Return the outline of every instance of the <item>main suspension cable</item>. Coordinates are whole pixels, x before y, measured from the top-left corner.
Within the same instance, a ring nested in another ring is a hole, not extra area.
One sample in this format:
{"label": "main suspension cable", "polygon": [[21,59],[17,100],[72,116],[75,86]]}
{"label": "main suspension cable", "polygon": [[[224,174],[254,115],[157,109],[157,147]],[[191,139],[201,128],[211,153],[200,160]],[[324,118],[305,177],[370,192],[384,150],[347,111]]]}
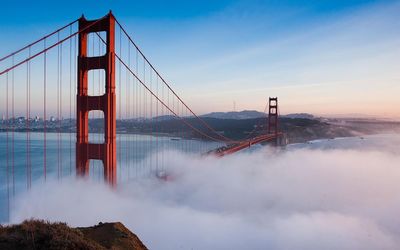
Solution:
{"label": "main suspension cable", "polygon": [[127,65],[118,55],[115,55],[116,57],[123,66],[140,82],[147,91],[149,91],[152,96],[153,96],[164,106],[173,114],[183,122],[189,127],[198,133],[204,136],[205,137],[215,141],[220,142],[220,140],[209,135],[208,135],[205,133],[196,128],[186,121],[185,120],[185,119],[180,116],[173,110],[169,107],[152,91]]}
{"label": "main suspension cable", "polygon": [[45,39],[50,37],[61,31],[77,22],[80,19],[76,19],[68,24],[54,31],[31,43],[18,50],[7,55],[1,58],[0,57],[0,62],[5,60],[16,55],[17,54],[23,51],[40,42],[45,40]]}
{"label": "main suspension cable", "polygon": [[224,141],[232,143],[237,142],[236,140],[233,140],[227,137],[220,134],[207,123],[196,114],[193,111],[178,95],[171,87],[151,63],[133,40],[116,18],[115,20],[117,24],[118,24],[120,28],[129,40],[134,46],[141,55],[143,58],[151,68],[168,88],[178,99],[190,112],[190,113],[202,123],[211,131],[221,138]]}

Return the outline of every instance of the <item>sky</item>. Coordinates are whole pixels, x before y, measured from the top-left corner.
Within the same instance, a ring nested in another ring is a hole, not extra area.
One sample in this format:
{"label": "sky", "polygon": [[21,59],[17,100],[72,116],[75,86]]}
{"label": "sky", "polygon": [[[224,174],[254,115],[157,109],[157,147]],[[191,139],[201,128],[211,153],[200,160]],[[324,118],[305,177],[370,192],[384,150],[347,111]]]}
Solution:
{"label": "sky", "polygon": [[196,113],[200,114],[215,111],[232,111],[235,102],[237,110],[264,110],[268,96],[279,96],[281,114],[302,112],[330,116],[363,116],[400,117],[400,72],[398,68],[400,64],[400,21],[398,17],[400,0],[373,1],[351,0],[345,1],[316,1],[272,0],[246,1],[242,0],[200,1],[71,1],[67,2],[53,1],[8,1],[2,4],[3,13],[0,17],[2,36],[0,43],[0,55],[5,55],[73,20],[84,14],[89,19],[99,18],[111,10],[139,45],[150,60]]}

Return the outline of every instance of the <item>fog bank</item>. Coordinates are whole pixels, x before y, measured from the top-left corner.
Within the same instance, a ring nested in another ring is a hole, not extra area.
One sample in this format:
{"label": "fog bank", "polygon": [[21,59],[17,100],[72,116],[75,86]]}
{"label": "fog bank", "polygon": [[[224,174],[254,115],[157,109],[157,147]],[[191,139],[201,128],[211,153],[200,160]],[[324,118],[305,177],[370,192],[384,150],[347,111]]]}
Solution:
{"label": "fog bank", "polygon": [[265,148],[220,159],[197,157],[176,152],[166,161],[166,170],[173,177],[171,181],[162,181],[154,177],[144,178],[119,185],[115,192],[102,184],[68,179],[59,184],[56,180],[34,186],[30,192],[17,197],[11,216],[12,222],[16,223],[31,217],[46,219],[53,221],[64,221],[73,226],[83,226],[94,225],[101,221],[121,221],[142,239],[146,245],[152,249],[381,249],[400,249],[400,243],[400,197],[397,192],[400,188],[400,155],[395,143],[388,143],[386,147],[356,147],[343,149],[322,147],[324,149],[302,147],[281,151]]}

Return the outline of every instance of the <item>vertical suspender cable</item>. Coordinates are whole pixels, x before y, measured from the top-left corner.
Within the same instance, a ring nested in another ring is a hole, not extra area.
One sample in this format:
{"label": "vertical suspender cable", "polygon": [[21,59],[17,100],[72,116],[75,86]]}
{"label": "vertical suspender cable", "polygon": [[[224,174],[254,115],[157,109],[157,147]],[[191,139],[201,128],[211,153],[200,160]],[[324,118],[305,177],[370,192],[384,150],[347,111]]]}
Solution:
{"label": "vertical suspender cable", "polygon": [[[165,90],[167,91],[167,106],[170,107],[170,94],[169,89]],[[172,115],[168,109],[167,108],[166,113],[168,116]],[[168,152],[166,156],[167,160],[169,160],[169,157],[170,153]],[[168,119],[170,118],[169,116]]]}
{"label": "vertical suspender cable", "polygon": [[[135,134],[135,153],[136,163],[139,163],[140,159],[139,156],[140,148],[139,150],[140,144],[137,140],[141,137],[136,134],[138,134],[140,129],[139,124],[140,111],[139,104],[140,103],[138,99],[140,95],[139,94],[139,86],[136,78],[134,79],[136,92],[135,97],[135,102],[136,118],[136,122],[137,130]],[[136,51],[135,60],[135,70],[137,75],[138,73],[138,52],[136,48],[135,53]],[[138,174],[138,164],[135,164],[135,168],[136,178]]]}
{"label": "vertical suspender cable", "polygon": [[[134,88],[133,84],[131,87],[131,77],[129,73],[128,75],[129,91],[129,100],[128,104],[129,108],[129,112],[130,126],[132,126],[133,122],[133,115],[134,111],[133,102]],[[133,142],[132,128],[129,132],[129,157],[129,169],[128,167],[129,172],[128,176],[130,177],[130,173],[132,169],[133,164],[133,160],[132,158],[133,152],[132,140]],[[131,64],[131,53],[130,44],[128,41],[128,60],[130,66]]]}
{"label": "vertical suspender cable", "polygon": [[[69,134],[69,173],[71,176],[72,172],[72,131],[70,131],[70,127],[72,119],[72,40],[69,40],[69,86],[69,126],[68,130]],[[70,36],[72,33],[72,24],[70,27]]]}
{"label": "vertical suspender cable", "polygon": [[[29,116],[28,112],[29,98],[28,86],[29,66],[27,61],[26,66],[26,116],[25,120],[26,124],[26,128],[28,131],[29,127]],[[28,151],[29,145],[29,136],[27,131],[26,136],[26,173],[27,189],[29,189],[29,149]]]}
{"label": "vertical suspender cable", "polygon": [[[128,126],[128,116],[129,104],[128,99],[129,101],[129,95],[130,91],[129,90],[128,75],[128,71],[126,70],[125,78],[125,83],[126,87],[125,92],[125,118],[126,124],[125,122],[126,129]],[[126,131],[125,134],[125,165],[127,169],[128,173],[128,179],[129,177],[129,171],[128,158],[129,150],[128,145],[129,141],[128,136],[128,131]],[[128,56],[129,54],[129,45],[128,47]],[[128,62],[129,64],[129,59]]]}
{"label": "vertical suspender cable", "polygon": [[[31,144],[30,123],[31,111],[31,63],[29,60],[28,65],[28,161],[29,177],[28,181],[29,185],[29,188],[31,188],[31,154],[30,150]],[[29,58],[31,54],[31,47],[29,47]]]}
{"label": "vertical suspender cable", "polygon": [[[150,103],[150,106],[149,104],[150,111],[149,120],[150,138],[150,144],[149,151],[148,153],[152,152],[153,144],[152,132],[153,128],[152,124],[153,120],[152,122],[153,115],[152,104],[153,98],[151,94],[149,99]],[[152,154],[149,154],[150,168],[150,174],[153,170],[152,161]],[[150,89],[152,89],[152,71],[153,70],[149,69],[150,77],[149,75],[150,81]]]}
{"label": "vertical suspender cable", "polygon": [[[60,90],[59,92],[60,85],[59,80],[60,73],[59,75],[60,68],[59,62],[60,64],[60,47],[57,47],[57,121],[56,121],[58,125],[59,115],[59,103],[60,105],[59,99]],[[57,127],[57,174],[58,180],[60,177],[60,151],[59,146],[60,148],[59,137],[59,130]],[[57,34],[58,40],[59,42],[59,31]]]}
{"label": "vertical suspender cable", "polygon": [[[130,179],[131,177],[131,172],[133,171],[134,163],[134,134],[133,136],[134,130],[133,131],[134,126],[134,114],[135,112],[134,107],[135,109],[134,102],[134,96],[135,92],[134,90],[135,86],[133,80],[131,84],[131,78],[129,73],[129,75],[127,74],[129,85],[129,115],[129,125],[130,129],[128,139],[129,137],[129,169],[128,167],[129,172],[128,175]],[[129,65],[132,65],[131,52],[130,44],[128,42],[128,61]]]}
{"label": "vertical suspender cable", "polygon": [[[186,131],[183,131],[185,139],[185,143],[184,144],[185,148],[185,152],[188,153],[188,137],[185,135],[187,134]],[[182,107],[182,114],[184,118],[185,116],[188,121],[189,122],[190,122],[189,117],[186,117],[186,109],[183,108],[183,104]]]}
{"label": "vertical suspender cable", "polygon": [[[28,113],[29,123],[28,121],[29,127],[28,133],[29,135],[29,167],[29,187],[31,188],[32,171],[31,156],[31,130],[30,126],[31,108],[31,61],[29,61],[29,100],[28,98],[29,104],[29,110],[28,108],[29,115]],[[31,54],[31,48],[29,48],[29,57]]]}
{"label": "vertical suspender cable", "polygon": [[[134,90],[134,86],[132,82],[131,84],[131,76],[128,71],[128,82],[130,87],[129,101],[129,112],[130,126],[134,125],[133,124],[134,118],[134,106],[133,102]],[[133,131],[132,128],[129,132],[129,174],[133,169],[133,157],[132,159],[133,153],[133,143],[132,145],[133,139]],[[129,65],[132,65],[131,60],[131,51],[130,44],[128,41],[128,51],[129,49],[128,57]]]}
{"label": "vertical suspender cable", "polygon": [[[47,75],[46,77],[47,59],[47,54],[48,53],[44,52],[44,57],[43,84],[44,93],[43,98],[43,123],[44,127],[43,142],[44,147],[43,158],[43,167],[44,179],[46,182],[47,174],[47,137],[46,139],[47,133],[47,125],[46,102],[47,87],[46,85]],[[46,47],[46,39],[44,39],[44,50]]]}
{"label": "vertical suspender cable", "polygon": [[[143,118],[142,125],[144,133],[146,133],[146,95],[145,91],[142,87],[143,94],[142,98],[143,107],[142,105],[143,114]],[[146,157],[147,145],[146,138],[144,138],[143,143],[143,154],[144,158],[142,162],[143,162],[143,167],[145,172],[145,169],[147,161]],[[145,82],[145,63],[143,60],[143,78]]]}
{"label": "vertical suspender cable", "polygon": [[[163,139],[161,143],[162,144],[161,147],[161,170],[163,170],[164,162],[164,143],[165,139]],[[164,87],[163,83],[161,86],[162,90],[161,89],[162,93],[162,98],[163,102],[165,102]],[[161,105],[161,115],[163,118],[165,114],[164,113],[164,107],[165,106]],[[163,126],[160,123],[160,129],[163,130]],[[161,131],[163,132],[165,131]]]}
{"label": "vertical suspender cable", "polygon": [[[155,150],[156,156],[156,172],[158,175],[159,170],[158,165],[159,145],[159,137],[158,139],[159,129],[158,122],[159,121],[155,120],[155,126],[156,134],[155,132],[156,140],[156,152]],[[158,76],[156,74],[156,91],[158,97],[159,95]],[[156,99],[155,102],[156,100],[156,113],[155,115],[157,119],[158,117],[158,106],[159,104]]]}
{"label": "vertical suspender cable", "polygon": [[[120,127],[122,122],[121,117],[122,111],[121,107],[122,91],[121,71],[121,63],[119,63],[119,67],[118,72],[119,78],[118,82],[119,94],[118,98],[119,102],[119,113],[118,111],[119,117],[119,119]],[[119,162],[120,170],[122,169],[121,165],[122,161],[121,153],[122,149],[121,140],[121,131],[118,135],[119,141],[118,143],[119,147],[119,154],[118,152]],[[120,28],[119,37],[119,54],[122,55],[122,49],[121,34],[121,30]],[[119,175],[119,179],[121,179],[121,171],[118,171]]]}
{"label": "vertical suspender cable", "polygon": [[[142,105],[142,113],[143,111],[142,126],[143,133],[144,135],[147,133],[146,128],[146,107],[147,109],[146,100],[146,94],[144,89],[142,87],[142,101],[141,99]],[[147,158],[146,159],[147,145],[147,137],[146,135],[143,139],[142,152],[143,157],[142,166],[142,173],[146,170]],[[144,79],[146,78],[145,73],[145,63],[143,60],[142,74]]]}
{"label": "vertical suspender cable", "polygon": [[[15,196],[15,173],[14,175],[15,169],[15,134],[14,136],[15,128],[15,121],[16,123],[15,116],[14,94],[15,95],[14,89],[15,91],[14,84],[14,71],[13,69],[11,73],[12,75],[12,80],[11,78],[12,84],[12,186],[13,196]],[[14,54],[12,57],[12,64],[14,67]]]}
{"label": "vertical suspender cable", "polygon": [[[131,158],[133,170],[135,174],[135,178],[137,177],[137,173],[136,162],[137,154],[136,141],[137,137],[136,135],[137,133],[136,128],[137,108],[136,101],[137,103],[137,96],[136,98],[137,91],[137,87],[135,79],[133,77],[132,82],[132,121],[134,125],[133,128],[134,128],[132,132],[133,133],[132,138],[132,158]],[[132,58],[133,64],[135,63],[135,57]]]}
{"label": "vertical suspender cable", "polygon": [[5,119],[6,125],[6,175],[7,195],[7,221],[11,220],[10,219],[10,189],[9,170],[10,166],[9,165],[9,127],[10,123],[9,118],[9,76],[7,71],[6,76],[6,121]]}
{"label": "vertical suspender cable", "polygon": [[[181,126],[182,126],[181,133],[180,137],[182,138],[181,141],[181,147],[183,153],[184,151],[184,142],[185,144],[184,131],[185,127],[182,123]],[[180,115],[184,120],[185,118],[183,114],[183,105],[180,105],[181,108],[180,109],[181,115]],[[178,114],[179,112],[179,104],[181,104],[179,100],[178,101]]]}
{"label": "vertical suspender cable", "polygon": [[62,92],[63,87],[62,80],[62,61],[63,61],[62,57],[63,53],[63,48],[61,43],[60,46],[60,79],[59,77],[60,81],[60,106],[59,104],[60,110],[60,119],[58,120],[59,124],[58,128],[59,134],[59,138],[60,146],[59,151],[60,149],[60,179],[62,179],[63,169],[63,165],[62,156],[63,152],[62,139],[62,123],[63,119],[62,108],[63,104],[62,97]]}

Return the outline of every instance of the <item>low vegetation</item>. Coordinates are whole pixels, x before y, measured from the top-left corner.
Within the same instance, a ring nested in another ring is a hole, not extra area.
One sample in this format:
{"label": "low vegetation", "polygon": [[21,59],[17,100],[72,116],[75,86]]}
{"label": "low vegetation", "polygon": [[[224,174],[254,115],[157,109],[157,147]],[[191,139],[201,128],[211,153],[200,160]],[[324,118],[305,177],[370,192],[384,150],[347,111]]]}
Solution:
{"label": "low vegetation", "polygon": [[86,250],[97,249],[140,249],[138,250],[147,249],[136,235],[131,232],[121,223],[101,223],[95,227],[77,228],[70,228],[66,223],[52,223],[40,220],[27,220],[22,223],[17,225],[4,226],[0,226],[0,249],[4,250],[19,249],[78,249]]}

